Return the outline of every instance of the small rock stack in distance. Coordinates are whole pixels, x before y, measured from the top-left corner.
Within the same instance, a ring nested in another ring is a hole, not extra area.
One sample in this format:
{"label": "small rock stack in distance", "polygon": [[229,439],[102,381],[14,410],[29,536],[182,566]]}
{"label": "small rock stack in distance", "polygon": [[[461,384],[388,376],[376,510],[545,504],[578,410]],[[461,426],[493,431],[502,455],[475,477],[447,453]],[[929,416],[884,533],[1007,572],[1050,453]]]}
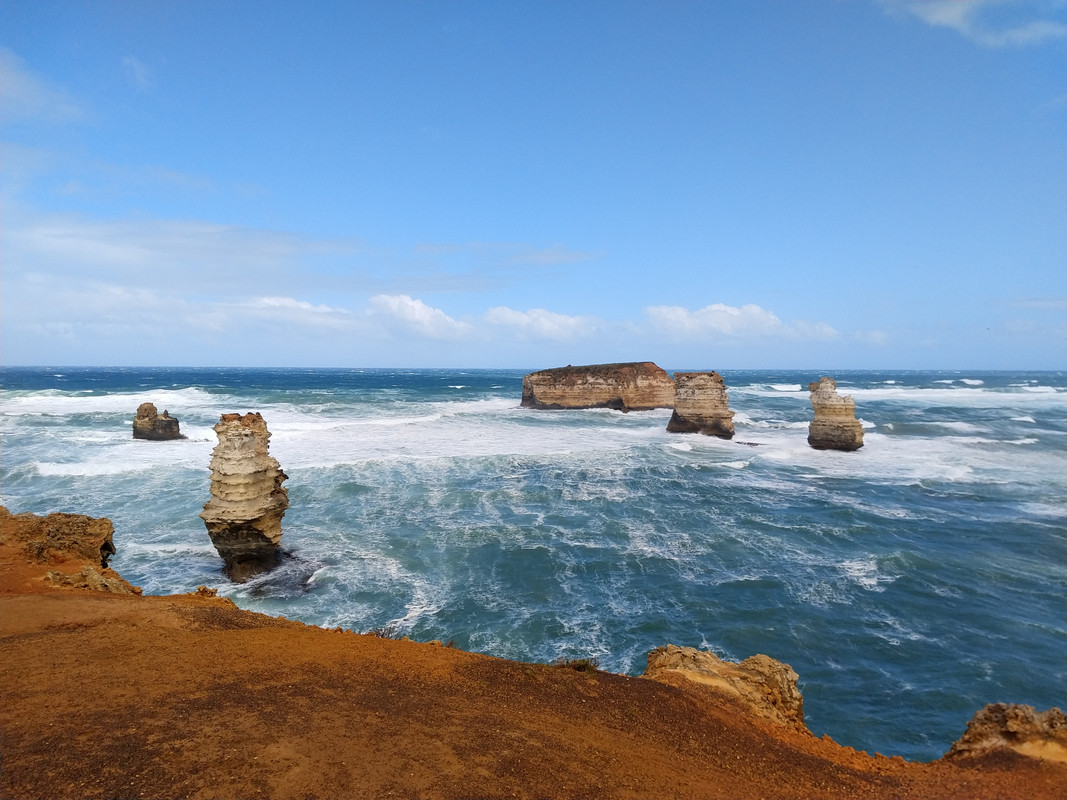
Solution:
{"label": "small rock stack in distance", "polygon": [[862,426],[855,416],[855,404],[851,396],[840,396],[836,390],[836,381],[832,378],[823,376],[818,382],[809,383],[811,401],[814,411],[814,418],[809,427],[808,443],[812,448],[852,451],[862,448],[864,435]]}

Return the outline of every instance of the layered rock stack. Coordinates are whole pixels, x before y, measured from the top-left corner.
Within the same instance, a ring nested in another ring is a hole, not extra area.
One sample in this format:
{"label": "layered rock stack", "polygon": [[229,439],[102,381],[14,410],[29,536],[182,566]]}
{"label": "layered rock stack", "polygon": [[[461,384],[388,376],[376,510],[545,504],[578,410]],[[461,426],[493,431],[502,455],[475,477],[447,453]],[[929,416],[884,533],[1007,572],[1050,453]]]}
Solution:
{"label": "layered rock stack", "polygon": [[133,424],[133,438],[160,441],[186,438],[180,433],[178,419],[170,416],[166,409],[162,414],[158,413],[154,404],[150,402],[145,402],[138,407]]}
{"label": "layered rock stack", "polygon": [[734,436],[733,413],[728,407],[728,397],[723,379],[717,372],[683,372],[674,374],[675,392],[674,411],[667,425],[667,432],[684,433],[700,433],[729,440]]}
{"label": "layered rock stack", "polygon": [[567,409],[610,408],[622,411],[672,408],[674,404],[674,383],[668,373],[652,362],[631,362],[627,363],[564,367],[544,370],[526,375],[523,380],[522,407],[543,409]]}
{"label": "layered rock stack", "polygon": [[829,449],[847,451],[853,451],[863,447],[863,427],[855,417],[855,405],[851,396],[840,396],[836,390],[836,381],[829,377],[821,377],[817,383],[809,383],[809,389],[815,417],[809,426],[808,444],[817,449]]}
{"label": "layered rock stack", "polygon": [[224,414],[214,429],[220,441],[211,454],[211,498],[205,505],[201,515],[214,545],[225,562],[225,572],[233,580],[242,582],[277,565],[280,559],[281,521],[288,504],[287,490],[281,484],[287,477],[281,469],[278,461],[268,454],[269,431],[260,413]]}

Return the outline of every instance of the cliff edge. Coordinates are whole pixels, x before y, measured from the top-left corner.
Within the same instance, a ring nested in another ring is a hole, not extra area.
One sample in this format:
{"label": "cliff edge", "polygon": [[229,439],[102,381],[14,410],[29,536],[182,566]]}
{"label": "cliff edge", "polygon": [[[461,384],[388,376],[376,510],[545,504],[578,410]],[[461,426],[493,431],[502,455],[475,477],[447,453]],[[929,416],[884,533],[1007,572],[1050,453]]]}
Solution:
{"label": "cliff edge", "polygon": [[85,543],[25,549],[24,525],[42,530],[40,518],[1,512],[0,524],[0,798],[279,798],[551,798],[570,799],[783,798],[834,800],[864,798],[1061,800],[1067,793],[1067,765],[998,748],[965,759],[922,764],[858,752],[798,727],[794,672],[765,656],[731,665],[687,648],[665,648],[664,670],[653,680],[557,665],[521,663],[429,644],[330,630],[241,610],[209,589],[178,596],[141,596],[56,586],[43,578],[48,570],[98,567],[109,521],[76,522],[91,534]]}

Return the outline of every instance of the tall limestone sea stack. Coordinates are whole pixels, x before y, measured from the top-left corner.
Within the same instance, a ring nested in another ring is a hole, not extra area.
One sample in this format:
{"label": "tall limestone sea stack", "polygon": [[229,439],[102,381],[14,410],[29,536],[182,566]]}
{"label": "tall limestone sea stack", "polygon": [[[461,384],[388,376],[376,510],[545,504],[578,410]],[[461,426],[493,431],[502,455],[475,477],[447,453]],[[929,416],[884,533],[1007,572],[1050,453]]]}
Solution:
{"label": "tall limestone sea stack", "polygon": [[569,366],[543,370],[524,376],[521,406],[542,409],[569,409],[610,408],[622,411],[672,408],[674,404],[674,383],[668,373],[651,361],[581,366]]}
{"label": "tall limestone sea stack", "polygon": [[225,562],[225,572],[233,580],[242,582],[277,565],[280,559],[281,521],[288,504],[287,490],[280,485],[288,478],[280,468],[279,462],[268,454],[269,431],[260,413],[223,414],[215,428],[219,441],[212,454],[211,469],[211,496],[200,515],[206,525],[212,542]]}
{"label": "tall limestone sea stack", "polygon": [[808,444],[817,449],[829,449],[847,451],[853,451],[862,447],[864,435],[862,425],[855,419],[855,405],[851,396],[840,396],[836,390],[836,381],[832,378],[823,376],[818,382],[809,383],[809,389],[815,417],[809,426]]}
{"label": "tall limestone sea stack", "polygon": [[680,372],[674,374],[675,390],[675,400],[674,411],[667,425],[667,431],[677,433],[700,433],[730,440],[734,435],[733,412],[728,407],[728,397],[723,379],[717,372]]}

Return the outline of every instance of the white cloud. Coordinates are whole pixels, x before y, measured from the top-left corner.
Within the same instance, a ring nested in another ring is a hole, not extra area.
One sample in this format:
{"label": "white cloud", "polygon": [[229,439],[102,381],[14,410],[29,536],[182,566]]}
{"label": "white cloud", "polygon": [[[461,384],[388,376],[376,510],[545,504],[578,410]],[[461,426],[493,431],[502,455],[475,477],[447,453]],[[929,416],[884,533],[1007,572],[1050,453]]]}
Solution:
{"label": "white cloud", "polygon": [[568,340],[592,334],[601,324],[600,320],[591,316],[570,316],[538,308],[523,312],[506,307],[495,307],[488,310],[484,316],[485,321],[492,325],[509,328],[523,338],[539,338],[560,341]]}
{"label": "white cloud", "polygon": [[0,48],[0,121],[6,122],[31,120],[58,123],[64,123],[83,119],[86,115],[84,110],[62,90],[51,85],[45,80],[26,68],[21,59],[7,48]]}
{"label": "white cloud", "polygon": [[268,296],[254,298],[248,301],[233,304],[231,308],[236,311],[263,318],[288,324],[307,326],[345,327],[350,326],[354,320],[353,315],[348,310],[323,304],[316,305],[309,302],[288,297]]}
{"label": "white cloud", "polygon": [[129,82],[136,88],[142,91],[146,91],[154,87],[155,81],[151,69],[145,64],[134,56],[126,56],[121,60],[122,68]]}
{"label": "white cloud", "polygon": [[16,214],[5,227],[6,269],[12,271],[44,269],[57,275],[91,273],[100,279],[133,279],[140,283],[171,283],[179,281],[202,283],[204,289],[248,292],[249,283],[267,274],[291,278],[306,257],[355,251],[354,243],[308,239],[294,234],[197,221],[163,220],[94,220],[72,215],[21,218]]}
{"label": "white cloud", "polygon": [[878,330],[870,330],[866,331],[858,331],[853,334],[853,338],[857,341],[862,343],[881,346],[885,344],[889,341],[889,337],[884,331]]}
{"label": "white cloud", "polygon": [[377,295],[370,299],[371,313],[395,321],[403,329],[431,339],[456,339],[464,337],[472,331],[472,326],[468,323],[455,320],[440,309],[429,306],[422,301],[406,295]]}
{"label": "white cloud", "polygon": [[754,304],[737,307],[716,303],[694,311],[678,306],[651,306],[646,308],[645,312],[653,327],[677,335],[703,335],[714,333],[730,336],[766,335],[781,332],[784,326],[775,314]]}
{"label": "white cloud", "polygon": [[717,303],[692,311],[680,306],[650,306],[645,309],[646,316],[654,330],[679,338],[699,338],[717,336],[731,338],[777,337],[801,340],[828,340],[838,337],[838,332],[831,326],[822,322],[797,321],[789,325],[784,324],[776,314],[755,304],[748,304],[738,307]]}
{"label": "white cloud", "polygon": [[979,44],[990,47],[1025,46],[1050,40],[1067,38],[1067,24],[1041,17],[1043,9],[1064,8],[1064,2],[1040,3],[1030,0],[882,0],[883,7],[894,13],[907,13],[934,27],[948,28]]}

